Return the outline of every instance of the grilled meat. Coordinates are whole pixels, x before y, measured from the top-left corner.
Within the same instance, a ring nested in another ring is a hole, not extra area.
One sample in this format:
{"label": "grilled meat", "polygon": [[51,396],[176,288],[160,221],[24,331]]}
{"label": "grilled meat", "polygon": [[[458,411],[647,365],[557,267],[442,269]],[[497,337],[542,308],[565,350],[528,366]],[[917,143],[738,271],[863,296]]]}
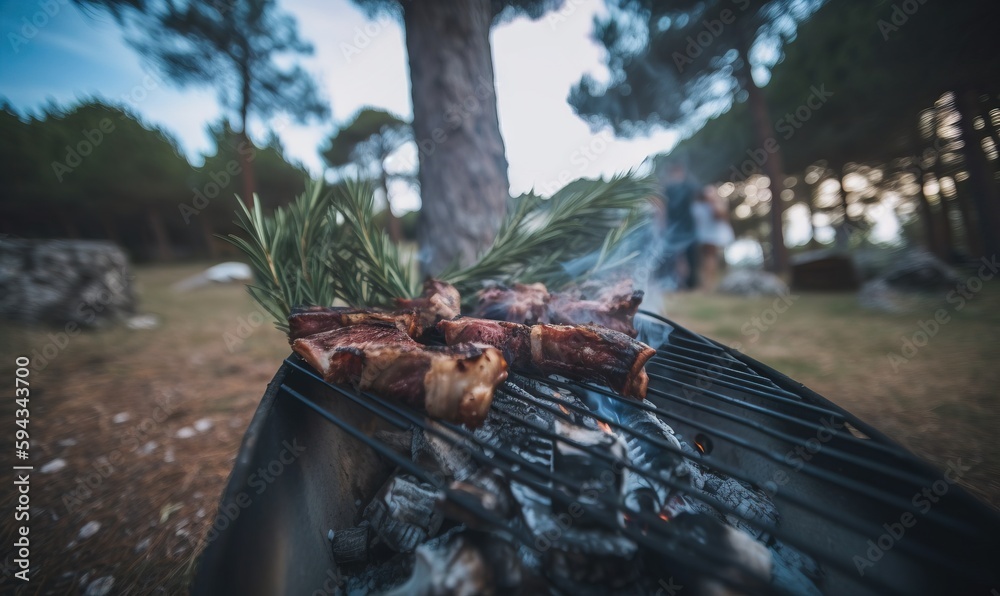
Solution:
{"label": "grilled meat", "polygon": [[420,298],[410,299],[397,299],[396,304],[402,309],[413,309],[420,315],[420,320],[425,328],[434,326],[438,321],[455,318],[460,315],[461,301],[461,296],[455,287],[443,281],[432,279],[427,279],[424,284],[423,294]]}
{"label": "grilled meat", "polygon": [[423,332],[420,315],[415,311],[386,312],[373,309],[359,309],[348,307],[317,307],[299,307],[294,309],[288,318],[289,332],[289,339],[293,340],[338,328],[362,324],[392,325],[413,338],[419,337]]}
{"label": "grilled meat", "polygon": [[394,325],[364,323],[294,339],[291,347],[331,383],[350,383],[358,388],[423,409],[430,415],[475,427],[481,424],[491,404],[494,389],[507,378],[507,364],[499,350],[484,344],[460,343],[453,346],[426,346],[418,343]]}
{"label": "grilled meat", "polygon": [[610,285],[601,285],[591,282],[574,289],[552,294],[548,306],[549,322],[556,324],[584,324],[599,325],[625,334],[635,338],[638,334],[633,324],[634,317],[644,296],[644,291],[634,289],[631,281],[623,280]]}
{"label": "grilled meat", "polygon": [[476,308],[472,315],[479,318],[507,321],[529,325],[541,322],[548,322],[548,305],[550,296],[544,285],[540,283],[533,284],[515,284],[510,288],[503,286],[493,286],[480,291],[477,295],[478,301]]}
{"label": "grilled meat", "polygon": [[441,321],[438,325],[448,345],[470,342],[486,344],[502,350],[512,368],[561,375],[578,380],[599,382],[607,385],[623,396],[644,399],[649,378],[643,366],[655,353],[654,349],[620,332],[596,326],[574,326],[539,324],[530,327],[514,323],[463,317],[452,321]]}
{"label": "grilled meat", "polygon": [[636,338],[637,332],[633,325],[633,320],[643,297],[643,291],[634,289],[631,281],[624,280],[611,284],[592,282],[561,292],[549,293],[543,284],[515,284],[511,287],[499,286],[490,287],[479,292],[477,305],[473,313],[475,317],[532,325],[538,323],[577,325],[589,324],[602,326]]}

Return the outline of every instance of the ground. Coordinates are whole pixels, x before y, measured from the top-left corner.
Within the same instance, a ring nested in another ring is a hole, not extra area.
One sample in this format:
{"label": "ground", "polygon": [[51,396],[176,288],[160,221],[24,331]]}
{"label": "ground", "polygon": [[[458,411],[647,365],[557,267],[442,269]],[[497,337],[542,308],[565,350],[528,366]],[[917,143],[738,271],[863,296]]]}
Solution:
{"label": "ground", "polygon": [[[114,593],[179,593],[185,590],[242,437],[268,381],[289,351],[282,335],[272,327],[239,285],[213,286],[184,293],[172,292],[171,284],[202,269],[204,265],[141,267],[137,273],[141,310],[159,316],[160,326],[151,330],[107,329],[63,338],[59,329],[40,330],[0,323],[0,379],[12,380],[16,356],[33,354],[30,409],[31,457],[31,563],[37,572],[25,593],[65,593],[80,590],[101,578],[114,577]],[[1000,413],[993,403],[1000,370],[989,357],[1000,352],[1000,288],[987,287],[966,300],[962,307],[944,300],[921,315],[889,316],[861,311],[851,295],[800,295],[783,302],[697,294],[669,295],[663,311],[681,324],[741,349],[828,397],[939,467],[956,457],[973,466],[962,482],[981,499],[1000,508],[1000,440],[996,436]],[[938,308],[945,309],[948,318],[925,344],[903,352],[904,339],[924,344],[919,333]],[[0,521],[2,541],[13,540],[14,517],[5,513]],[[14,511],[14,496],[5,480],[0,509]],[[14,420],[13,399],[0,405],[0,420]],[[8,585],[14,556],[7,556],[0,584]],[[13,428],[3,435],[12,441]]]}

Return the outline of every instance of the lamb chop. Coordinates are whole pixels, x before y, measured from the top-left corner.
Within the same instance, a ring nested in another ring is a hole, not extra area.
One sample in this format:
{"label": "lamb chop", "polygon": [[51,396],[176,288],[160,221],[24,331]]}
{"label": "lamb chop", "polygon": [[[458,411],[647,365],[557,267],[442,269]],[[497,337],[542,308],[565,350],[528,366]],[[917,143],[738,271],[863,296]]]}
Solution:
{"label": "lamb chop", "polygon": [[633,324],[634,317],[644,296],[644,291],[634,289],[632,282],[628,280],[622,280],[616,283],[608,285],[589,282],[574,289],[552,294],[548,305],[549,322],[556,324],[586,324],[599,325],[623,333],[632,337],[637,337],[638,333]]}
{"label": "lamb chop", "polygon": [[599,382],[607,385],[623,396],[644,399],[649,378],[643,366],[655,353],[654,349],[620,332],[597,326],[584,325],[580,326],[537,324],[530,327],[514,323],[463,317],[449,321],[441,321],[438,326],[449,346],[469,342],[491,345],[501,350],[512,368],[549,374],[557,374],[578,380]]}
{"label": "lamb chop", "polygon": [[496,285],[478,292],[478,303],[472,315],[480,318],[507,321],[532,325],[538,323],[577,325],[600,325],[636,338],[638,334],[632,322],[643,297],[643,291],[634,289],[631,281],[624,280],[611,284],[592,282],[561,292],[549,293],[543,284],[515,284],[510,287]]}
{"label": "lamb chop", "polygon": [[439,320],[453,318],[459,315],[460,303],[460,294],[451,284],[429,278],[425,283],[422,297],[413,299],[397,299],[397,304],[402,309],[391,312],[373,308],[329,307],[312,306],[294,308],[288,319],[290,341],[332,329],[367,323],[393,325],[414,339],[419,338],[427,330],[432,328]]}
{"label": "lamb chop", "polygon": [[445,319],[451,319],[460,315],[461,297],[457,289],[450,284],[439,280],[429,278],[424,282],[422,298],[406,299],[400,298],[396,300],[397,306],[405,310],[415,310],[420,316],[420,320],[425,328],[432,327],[439,321]]}
{"label": "lamb chop", "polygon": [[492,402],[494,389],[507,378],[507,364],[499,350],[484,344],[461,343],[451,346],[426,346],[418,343],[393,324],[362,323],[318,333],[292,341],[292,349],[300,355],[330,383],[350,383],[358,388],[423,409],[430,415],[476,427],[482,423]]}

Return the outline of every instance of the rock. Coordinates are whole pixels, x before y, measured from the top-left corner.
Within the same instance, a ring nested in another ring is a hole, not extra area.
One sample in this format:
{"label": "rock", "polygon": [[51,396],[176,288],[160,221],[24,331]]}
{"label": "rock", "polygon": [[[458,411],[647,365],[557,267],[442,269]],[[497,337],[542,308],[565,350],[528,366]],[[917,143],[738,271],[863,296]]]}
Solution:
{"label": "rock", "polygon": [[78,535],[78,539],[84,539],[88,538],[92,536],[98,532],[101,527],[101,523],[96,521],[91,521],[84,525],[80,530]]}
{"label": "rock", "polygon": [[238,262],[225,262],[211,267],[204,271],[174,284],[172,290],[180,292],[187,291],[213,283],[248,282],[253,280],[252,270],[247,264]]}
{"label": "rock", "polygon": [[144,551],[151,545],[152,539],[147,537],[138,543],[134,549],[135,553],[139,553]]}
{"label": "rock", "polygon": [[47,474],[57,472],[61,470],[67,466],[66,461],[60,457],[49,462],[42,466],[39,470],[40,473]]}
{"label": "rock", "polygon": [[760,270],[740,268],[742,269],[733,269],[728,272],[719,284],[718,291],[722,293],[748,297],[765,296],[780,296],[789,294],[789,288],[780,278],[771,273]]}
{"label": "rock", "polygon": [[115,581],[112,576],[105,576],[95,580],[89,584],[85,592],[85,596],[105,596],[110,593]]}
{"label": "rock", "polygon": [[116,424],[120,424],[128,421],[131,417],[128,412],[120,412],[113,417],[112,421]]}
{"label": "rock", "polygon": [[155,441],[149,441],[137,450],[140,455],[147,455],[152,452],[158,447],[158,443]]}
{"label": "rock", "polygon": [[145,330],[154,329],[159,326],[159,319],[156,315],[146,314],[144,315],[136,315],[131,317],[126,321],[126,325],[129,329],[136,330]]}
{"label": "rock", "polygon": [[208,418],[203,418],[198,420],[194,424],[194,429],[200,433],[206,432],[212,428],[213,424],[212,420]]}
{"label": "rock", "polygon": [[861,306],[871,310],[896,314],[921,312],[930,310],[961,282],[958,274],[950,267],[929,253],[919,250],[910,250],[898,256],[877,276],[863,285],[858,294],[858,301]]}
{"label": "rock", "polygon": [[197,434],[194,428],[188,427],[183,427],[178,430],[175,436],[181,439],[191,438]]}
{"label": "rock", "polygon": [[165,463],[172,463],[176,461],[174,449],[172,448],[168,448],[165,453],[164,460]]}
{"label": "rock", "polygon": [[883,279],[893,288],[900,291],[919,292],[946,292],[959,284],[961,280],[956,272],[949,266],[928,252],[921,250],[910,250],[894,261],[889,266],[877,279]]}
{"label": "rock", "polygon": [[62,439],[57,442],[57,446],[62,447],[69,447],[77,445],[77,440],[72,438],[68,438],[66,439]]}
{"label": "rock", "polygon": [[0,317],[30,323],[66,324],[73,323],[82,327],[100,326],[126,318],[134,312],[135,304],[131,283],[133,277],[129,270],[127,257],[119,247],[110,242],[86,241],[2,239],[0,243],[0,286],[5,289],[0,295]]}

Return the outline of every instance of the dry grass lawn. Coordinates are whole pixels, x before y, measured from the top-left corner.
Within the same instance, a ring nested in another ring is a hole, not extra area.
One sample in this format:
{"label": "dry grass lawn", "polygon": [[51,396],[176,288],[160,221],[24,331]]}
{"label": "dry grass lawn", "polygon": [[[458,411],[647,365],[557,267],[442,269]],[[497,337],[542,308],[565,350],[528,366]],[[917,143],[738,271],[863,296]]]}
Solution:
{"label": "dry grass lawn", "polygon": [[[138,272],[141,311],[159,315],[161,326],[152,330],[109,329],[77,335],[46,365],[31,373],[31,503],[32,565],[37,572],[25,593],[67,593],[80,591],[99,578],[114,577],[114,593],[183,593],[243,434],[266,385],[289,350],[282,337],[262,317],[241,286],[213,286],[183,294],[170,292],[169,285],[202,269],[203,265],[143,267]],[[778,317],[754,341],[748,327],[770,307],[772,301],[692,294],[667,297],[666,313],[680,323],[725,343],[742,342],[744,351],[800,381],[879,428],[937,466],[956,456],[975,466],[965,479],[970,490],[994,506],[1000,506],[1000,441],[996,434],[1000,413],[995,403],[1000,371],[991,357],[1000,352],[1000,290],[988,286],[959,311],[941,301],[953,318],[906,363],[893,370],[886,354],[900,349],[902,339],[919,331],[918,321],[934,316],[889,316],[862,312],[850,295],[803,295]],[[3,323],[0,327],[0,379],[13,384],[14,357],[43,349],[57,330],[37,330]],[[12,540],[12,515],[0,517],[2,541]],[[12,512],[14,497],[6,480],[0,507]],[[13,400],[6,399],[0,409],[0,420],[13,421]],[[43,475],[39,468],[61,458],[64,468]],[[80,531],[93,521],[101,527],[85,538]],[[4,584],[12,571],[12,555],[4,561]],[[12,423],[2,435],[13,441]]]}

